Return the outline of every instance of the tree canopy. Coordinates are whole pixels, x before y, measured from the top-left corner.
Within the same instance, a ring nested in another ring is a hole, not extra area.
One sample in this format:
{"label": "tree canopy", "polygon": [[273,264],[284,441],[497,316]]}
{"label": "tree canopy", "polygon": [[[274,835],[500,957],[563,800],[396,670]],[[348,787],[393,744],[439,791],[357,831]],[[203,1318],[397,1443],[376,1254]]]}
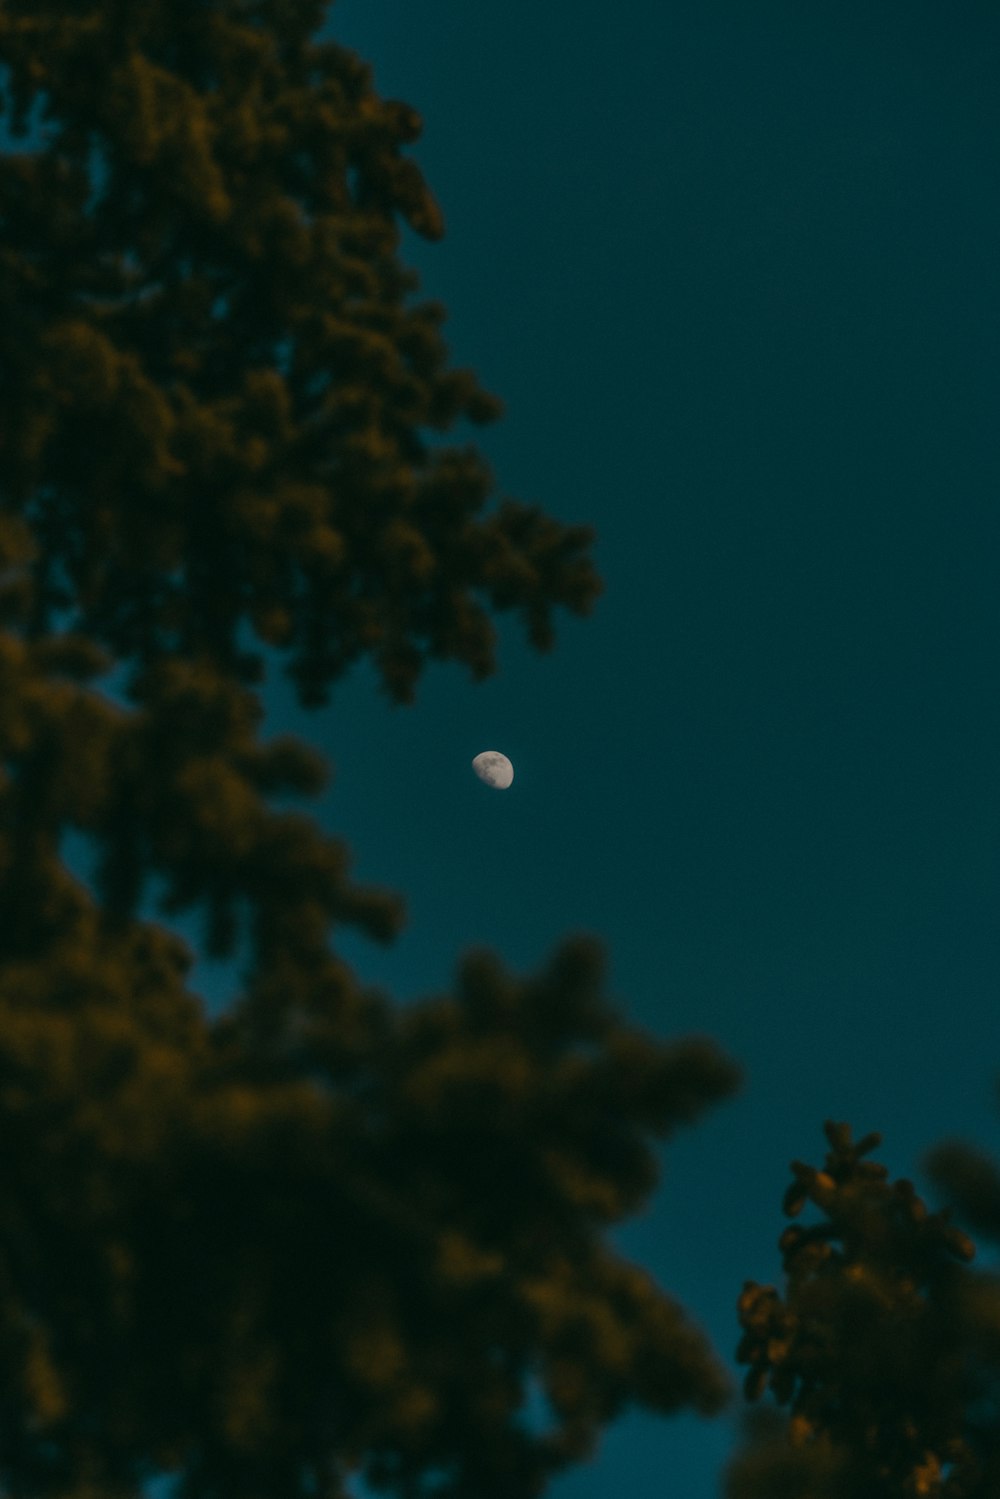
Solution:
{"label": "tree canopy", "polygon": [[555,523],[535,507],[508,500],[484,517],[493,477],[474,447],[432,446],[427,433],[496,418],[501,408],[468,371],[448,368],[440,303],[406,304],[418,281],[399,261],[400,220],[431,239],[443,233],[442,217],[415,162],[401,152],[422,130],[415,109],[375,95],[370,69],[345,47],[310,40],[326,8],[314,0],[250,4],[177,0],[62,5],[24,0],[0,12],[0,61],[9,69],[10,129],[20,134],[40,100],[47,148],[5,158],[0,197],[4,435],[0,466],[9,509],[24,515],[41,550],[30,617],[34,632],[47,626],[56,607],[73,608],[85,635],[143,668],[171,654],[207,655],[241,682],[259,681],[261,657],[238,651],[234,635],[244,620],[260,640],[282,651],[303,702],[319,705],[347,664],[370,654],[392,699],[408,702],[426,658],[455,659],[481,678],[495,667],[495,635],[487,607],[518,610],[536,647],[552,645],[554,607],[587,613],[601,586],[586,551],[592,531]]}
{"label": "tree canopy", "polygon": [[[826,1123],[829,1150],[822,1169],[795,1161],[783,1204],[786,1215],[796,1219],[809,1204],[819,1211],[818,1222],[787,1226],[780,1239],[787,1290],[747,1281],[738,1304],[743,1336],[736,1358],[749,1366],[744,1393],[754,1402],[769,1388],[777,1404],[748,1422],[746,1443],[728,1470],[726,1499],[905,1499],[912,1495],[942,1499],[986,1499],[998,1491],[1000,1470],[1000,1276],[971,1268],[976,1249],[967,1234],[950,1222],[950,1208],[931,1213],[907,1178],[889,1182],[887,1168],[867,1158],[881,1141],[875,1132],[854,1143],[848,1125]],[[931,1156],[939,1181],[955,1185],[962,1169],[968,1186],[971,1154],[955,1146]],[[970,1195],[986,1214],[982,1189]],[[995,1170],[986,1190],[997,1200]]]}
{"label": "tree canopy", "polygon": [[[408,304],[417,280],[400,262],[401,222],[433,240],[443,219],[407,147],[421,132],[414,109],[376,95],[370,69],[345,47],[312,39],[326,8],[315,0],[2,0],[0,30],[6,123],[25,147],[0,153],[0,1128],[0,1485],[21,1496],[125,1496],[166,1470],[190,1499],[338,1496],[349,1470],[394,1493],[484,1499],[539,1493],[548,1475],[589,1452],[603,1424],[632,1402],[661,1412],[720,1409],[728,1381],[704,1337],[665,1290],[611,1249],[605,1233],[644,1202],[657,1180],[656,1143],[735,1091],[739,1071],[708,1039],[663,1042],[628,1024],[604,993],[602,952],[591,937],[565,939],[539,974],[518,979],[488,952],[463,957],[453,992],[402,1009],[358,980],[330,945],[340,923],[390,941],[403,916],[398,897],[351,880],[349,851],[303,813],[273,811],[269,796],[317,794],[328,775],[322,756],[291,736],[260,742],[262,661],[240,634],[279,655],[304,705],[317,708],[356,659],[371,659],[392,702],[408,704],[428,660],[457,660],[480,679],[496,669],[493,611],[515,610],[537,649],[552,645],[555,609],[587,614],[599,591],[588,531],[509,498],[489,509],[493,478],[478,450],[437,440],[460,421],[489,422],[501,410],[469,371],[449,368],[439,303]],[[229,957],[244,932],[250,953],[231,1007],[213,1020],[186,984],[192,953],[176,935],[136,912],[157,879],[161,914],[200,910],[209,954]],[[67,829],[86,835],[96,855],[93,892],[70,875],[59,854]],[[101,676],[127,667],[126,707],[100,691]],[[533,1390],[544,1395],[549,1424],[535,1430],[522,1412]]]}

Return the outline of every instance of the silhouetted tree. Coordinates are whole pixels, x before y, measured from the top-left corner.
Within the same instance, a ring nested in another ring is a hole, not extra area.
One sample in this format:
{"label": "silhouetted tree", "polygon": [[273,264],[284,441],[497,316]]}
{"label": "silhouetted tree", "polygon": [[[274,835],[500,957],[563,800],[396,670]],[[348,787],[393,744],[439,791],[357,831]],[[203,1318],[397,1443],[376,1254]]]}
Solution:
{"label": "silhouetted tree", "polygon": [[[439,304],[406,305],[417,279],[399,264],[399,218],[434,239],[442,218],[405,146],[420,133],[415,111],[375,95],[368,68],[342,46],[310,40],[326,9],[318,0],[2,0],[0,42],[9,126],[29,146],[0,156],[0,1481],[13,1496],[128,1496],[157,1471],[174,1471],[190,1499],[338,1496],[348,1469],[395,1493],[486,1499],[537,1494],[549,1473],[589,1452],[602,1424],[631,1402],[659,1411],[718,1409],[727,1383],[704,1338],[659,1286],[612,1251],[604,1234],[646,1199],[658,1175],[652,1144],[735,1090],[737,1071],[708,1040],[665,1044],[627,1025],[604,996],[600,950],[587,938],[565,942],[538,976],[515,980],[487,953],[464,958],[454,994],[400,1009],[359,982],[329,947],[337,922],[390,940],[402,918],[398,899],[350,880],[347,850],[305,815],[268,809],[274,793],[317,794],[327,779],[324,759],[291,736],[259,743],[261,656],[240,646],[239,630],[282,653],[303,705],[318,706],[354,660],[370,656],[392,701],[406,703],[428,658],[460,660],[479,678],[495,669],[491,610],[516,609],[535,647],[549,647],[555,606],[586,614],[600,587],[587,553],[591,533],[509,500],[487,513],[492,477],[475,449],[431,445],[426,434],[499,413],[470,372],[448,369]],[[136,911],[156,878],[161,912],[203,911],[207,952],[224,958],[248,937],[242,991],[214,1022],[186,986],[188,945]],[[96,855],[93,894],[59,859],[67,829],[88,835]],[[114,666],[129,669],[122,707],[94,685]],[[538,1431],[520,1413],[536,1387],[551,1415]]]}
{"label": "silhouetted tree", "polygon": [[829,1150],[822,1170],[794,1161],[783,1210],[795,1218],[809,1202],[820,1211],[819,1222],[786,1227],[779,1241],[786,1278],[785,1293],[748,1280],[738,1303],[743,1335],[736,1358],[750,1366],[744,1392],[754,1402],[769,1388],[788,1419],[766,1408],[748,1422],[747,1443],[730,1466],[725,1489],[728,1499],[902,1499],[906,1496],[939,1496],[943,1499],[991,1499],[1000,1483],[1000,1279],[969,1267],[976,1250],[967,1235],[950,1223],[948,1209],[931,1214],[908,1180],[889,1182],[887,1168],[864,1158],[881,1142],[876,1133],[853,1143],[848,1125],[827,1123]]}

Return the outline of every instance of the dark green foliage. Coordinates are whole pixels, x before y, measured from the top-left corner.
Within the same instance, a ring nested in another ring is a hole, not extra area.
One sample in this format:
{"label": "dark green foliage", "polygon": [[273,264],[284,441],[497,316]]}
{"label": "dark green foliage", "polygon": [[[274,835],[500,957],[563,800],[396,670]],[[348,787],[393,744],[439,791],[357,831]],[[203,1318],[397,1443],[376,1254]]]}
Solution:
{"label": "dark green foliage", "polygon": [[886,1167],[866,1159],[881,1139],[874,1133],[854,1144],[846,1124],[825,1125],[830,1148],[822,1170],[795,1161],[783,1209],[793,1219],[810,1203],[819,1210],[819,1222],[787,1227],[779,1240],[787,1282],[785,1294],[748,1280],[738,1303],[744,1334],[736,1357],[750,1366],[744,1392],[754,1401],[768,1388],[790,1416],[786,1424],[775,1416],[749,1423],[747,1447],[730,1468],[725,1490],[731,1499],[892,1499],[924,1494],[949,1499],[986,1499],[996,1493],[1000,1470],[1000,1339],[1000,1286],[995,1277],[968,1268],[975,1252],[970,1238],[950,1223],[947,1211],[930,1213],[908,1180],[889,1181]]}
{"label": "dark green foliage", "polygon": [[[88,948],[85,922],[75,938],[30,971],[8,968],[0,1038],[0,1108],[11,1152],[0,1199],[4,1324],[0,1461],[27,1492],[74,1493],[82,1473],[128,1492],[146,1464],[180,1468],[189,1494],[335,1492],[339,1468],[363,1460],[370,1478],[405,1494],[438,1469],[455,1495],[538,1493],[546,1474],[589,1452],[601,1425],[634,1400],[660,1411],[720,1408],[727,1388],[702,1336],[651,1279],[609,1251],[601,1232],[644,1200],[657,1176],[645,1134],[669,1128],[675,1048],[644,1042],[644,1105],[630,1121],[628,1095],[640,1040],[599,996],[600,960],[591,942],[567,943],[538,978],[519,983],[485,957],[465,961],[456,996],[393,1013],[371,1001],[368,1053],[346,1066],[342,1018],[353,997],[347,978],[310,995],[295,1036],[256,1038],[235,1017],[207,1032],[160,952],[165,992],[137,999],[127,986],[144,955],[109,944]],[[540,1377],[553,1407],[551,1428],[533,1436],[517,1419],[529,1376]],[[708,1046],[692,1066],[708,1102],[731,1091],[735,1078]],[[503,998],[489,1015],[476,1008],[485,995]]]}
{"label": "dark green foliage", "polygon": [[[658,1177],[653,1145],[735,1090],[737,1071],[707,1040],[665,1044],[628,1026],[604,997],[600,951],[589,938],[565,942],[538,976],[518,980],[485,953],[464,959],[454,994],[401,1009],[361,985],[329,947],[340,923],[389,941],[403,918],[398,898],[351,881],[347,849],[303,814],[271,810],[269,796],[320,791],[326,762],[296,739],[259,743],[261,658],[240,648],[239,631],[283,652],[303,703],[315,706],[358,657],[371,657],[392,700],[407,702],[428,658],[456,659],[482,677],[495,669],[491,609],[516,609],[537,648],[548,647],[557,606],[586,614],[599,590],[585,531],[510,501],[486,513],[492,477],[475,449],[434,446],[426,434],[498,414],[469,371],[448,370],[438,304],[406,305],[416,279],[399,264],[399,218],[434,239],[442,218],[405,146],[420,134],[414,110],[376,97],[368,69],[344,48],[310,42],[325,7],[296,0],[0,0],[0,51],[14,131],[42,99],[44,142],[0,158],[0,1487],[25,1499],[111,1499],[166,1468],[191,1499],[338,1496],[350,1468],[392,1492],[489,1499],[538,1494],[549,1474],[589,1453],[603,1425],[626,1406],[717,1411],[727,1384],[704,1338],[659,1286],[611,1250],[605,1231],[644,1204]],[[247,936],[240,992],[226,1015],[211,1021],[186,985],[190,950],[136,910],[152,893],[163,912],[201,911],[207,951],[224,958]],[[59,857],[67,829],[91,840],[95,894],[71,877]],[[521,1410],[532,1388],[545,1391],[551,1421],[539,1431]],[[127,667],[126,708],[99,691],[100,676]]]}
{"label": "dark green foliage", "polygon": [[995,1244],[1000,1244],[1000,1172],[995,1162],[962,1142],[952,1140],[943,1142],[928,1153],[925,1164],[930,1177],[941,1190],[945,1192],[958,1213],[975,1231]]}
{"label": "dark green foliage", "polygon": [[323,704],[331,682],[361,655],[372,655],[392,700],[408,702],[426,657],[458,660],[480,678],[494,670],[494,631],[483,603],[520,612],[535,646],[550,647],[554,606],[588,612],[601,586],[585,550],[593,533],[554,522],[536,508],[509,501],[483,517],[493,478],[474,448],[430,446],[422,430],[495,419],[501,408],[468,371],[448,369],[440,303],[406,304],[417,278],[398,263],[399,217],[431,239],[442,234],[441,216],[415,163],[400,152],[421,130],[415,110],[374,94],[369,69],[349,50],[307,39],[323,6],[170,0],[77,4],[8,0],[0,10],[0,60],[11,69],[12,128],[23,129],[29,104],[44,90],[48,150],[5,158],[0,173],[0,475],[6,506],[28,511],[40,546],[31,628],[40,632],[57,608],[80,608],[79,628],[128,661],[206,652],[240,682],[258,682],[261,657],[236,647],[241,622],[284,653],[303,703]]}

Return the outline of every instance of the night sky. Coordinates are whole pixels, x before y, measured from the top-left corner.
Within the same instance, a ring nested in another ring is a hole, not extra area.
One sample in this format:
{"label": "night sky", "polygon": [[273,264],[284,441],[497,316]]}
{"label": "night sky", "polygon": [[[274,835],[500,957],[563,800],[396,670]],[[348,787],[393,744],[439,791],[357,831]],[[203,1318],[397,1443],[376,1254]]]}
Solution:
{"label": "night sky", "polygon": [[[404,233],[403,258],[421,273],[421,294],[446,303],[451,357],[507,403],[500,423],[456,434],[484,450],[505,493],[595,528],[605,593],[589,621],[559,619],[555,652],[538,657],[505,620],[500,674],[477,687],[454,665],[429,669],[412,708],[390,709],[363,666],[316,713],[299,710],[273,653],[264,733],[300,732],[332,759],[336,777],[315,807],[322,826],[353,846],[356,876],[407,896],[409,926],[390,950],[344,934],[336,943],[363,976],[405,1002],[449,987],[459,953],[486,944],[520,972],[538,967],[562,936],[583,929],[606,941],[612,992],[629,1018],[660,1036],[710,1035],[746,1070],[744,1091],[663,1149],[664,1179],[647,1215],[613,1236],[700,1322],[735,1375],[736,1299],[744,1280],[775,1281],[789,1160],[820,1161],[826,1117],[885,1136],[877,1158],[935,1200],[918,1172],[922,1152],[948,1134],[1000,1146],[993,1077],[1000,1069],[1000,776],[1000,445],[996,410],[1000,287],[1000,17],[991,3],[897,0],[630,0],[614,9],[565,0],[338,0],[324,30],[372,63],[379,93],[414,104],[426,122],[415,156],[445,212],[446,238],[434,246]],[[552,1485],[554,1499],[716,1498],[733,1423],[627,1416],[609,1431],[592,1463]],[[232,996],[238,964],[198,964],[190,981],[217,1010]],[[510,791],[491,791],[472,776],[471,758],[499,748],[516,767]]]}

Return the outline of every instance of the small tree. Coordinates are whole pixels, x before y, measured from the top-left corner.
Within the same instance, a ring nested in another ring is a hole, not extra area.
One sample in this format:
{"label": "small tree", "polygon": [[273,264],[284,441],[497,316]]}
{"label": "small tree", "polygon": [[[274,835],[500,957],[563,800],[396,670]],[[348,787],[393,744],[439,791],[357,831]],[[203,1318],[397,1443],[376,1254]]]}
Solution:
{"label": "small tree", "polygon": [[889,1181],[886,1167],[865,1159],[881,1141],[874,1133],[853,1144],[848,1125],[828,1123],[824,1128],[830,1147],[822,1170],[795,1161],[783,1209],[792,1218],[811,1202],[822,1215],[817,1223],[787,1227],[779,1240],[787,1282],[785,1293],[748,1281],[738,1303],[744,1333],[736,1358],[749,1366],[744,1393],[753,1402],[769,1387],[787,1422],[768,1415],[749,1423],[747,1447],[731,1465],[725,1490],[730,1499],[897,1499],[917,1495],[985,1499],[996,1492],[1000,1438],[996,1397],[1000,1346],[992,1329],[1000,1325],[1000,1287],[995,1279],[968,1269],[975,1250],[968,1236],[950,1224],[947,1211],[930,1213],[908,1180]]}

